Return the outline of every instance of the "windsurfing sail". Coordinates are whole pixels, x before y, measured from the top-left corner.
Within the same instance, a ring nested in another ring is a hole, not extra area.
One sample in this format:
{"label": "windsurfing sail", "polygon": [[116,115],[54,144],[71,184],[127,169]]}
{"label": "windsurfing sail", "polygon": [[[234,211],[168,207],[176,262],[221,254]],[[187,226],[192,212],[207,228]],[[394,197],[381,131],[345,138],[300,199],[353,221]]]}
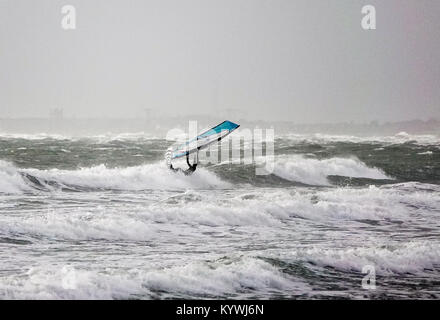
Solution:
{"label": "windsurfing sail", "polygon": [[202,133],[196,137],[174,148],[167,149],[166,157],[167,161],[183,157],[187,155],[208,147],[213,143],[219,141],[224,138],[241,125],[239,125],[230,121],[226,120],[214,127]]}

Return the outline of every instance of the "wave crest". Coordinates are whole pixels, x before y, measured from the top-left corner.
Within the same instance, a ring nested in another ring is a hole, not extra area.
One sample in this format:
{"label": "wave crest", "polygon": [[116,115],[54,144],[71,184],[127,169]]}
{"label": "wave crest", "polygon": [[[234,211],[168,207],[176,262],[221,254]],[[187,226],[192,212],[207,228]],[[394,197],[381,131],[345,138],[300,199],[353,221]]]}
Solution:
{"label": "wave crest", "polygon": [[356,158],[340,158],[320,159],[308,158],[298,155],[294,156],[284,157],[277,160],[275,164],[274,174],[286,180],[298,182],[310,185],[329,185],[328,176],[340,176],[358,178],[381,179],[392,179],[379,169],[368,167],[367,165]]}
{"label": "wave crest", "polygon": [[230,187],[228,183],[223,181],[214,174],[202,168],[198,170],[197,174],[190,176],[184,176],[183,174],[171,172],[163,162],[132,167],[120,168],[108,168],[103,164],[97,166],[75,170],[68,170],[52,169],[48,170],[30,169],[18,169],[8,162],[0,161],[0,193],[18,193],[37,189],[50,190],[54,190],[66,188],[73,190],[81,190],[85,189],[96,190],[128,190],[132,191],[154,189],[176,190],[195,189],[208,189],[225,188]]}
{"label": "wave crest", "polygon": [[350,143],[364,143],[368,144],[372,143],[387,144],[401,144],[410,142],[419,145],[440,145],[440,136],[433,134],[409,134],[405,132],[400,132],[394,135],[380,136],[365,136],[343,135],[321,134],[320,133],[314,134],[299,134],[291,133],[283,135],[280,137],[295,142],[306,143],[317,143],[324,144],[337,142]]}

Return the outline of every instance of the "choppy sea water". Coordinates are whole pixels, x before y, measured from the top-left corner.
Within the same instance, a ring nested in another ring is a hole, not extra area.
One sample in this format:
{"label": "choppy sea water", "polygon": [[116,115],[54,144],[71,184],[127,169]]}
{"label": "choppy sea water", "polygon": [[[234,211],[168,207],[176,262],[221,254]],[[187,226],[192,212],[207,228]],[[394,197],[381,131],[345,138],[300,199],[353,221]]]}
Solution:
{"label": "choppy sea water", "polygon": [[[266,176],[255,176],[255,165],[235,163],[200,166],[192,177],[174,173],[166,168],[163,157],[169,142],[143,134],[109,135],[76,138],[45,135],[0,135],[0,299],[88,299],[245,298],[326,299],[440,298],[440,138],[434,135],[416,136],[401,134],[388,137],[363,137],[290,134],[275,139],[275,172]],[[376,274],[376,289],[362,288],[363,267],[374,266]]]}

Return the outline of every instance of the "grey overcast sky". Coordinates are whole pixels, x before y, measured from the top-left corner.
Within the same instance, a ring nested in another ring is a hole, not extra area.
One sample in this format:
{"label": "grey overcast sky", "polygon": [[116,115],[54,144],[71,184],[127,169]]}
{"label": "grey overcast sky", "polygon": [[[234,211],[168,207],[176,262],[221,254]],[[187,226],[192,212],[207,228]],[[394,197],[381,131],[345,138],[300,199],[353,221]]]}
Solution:
{"label": "grey overcast sky", "polygon": [[[0,117],[46,117],[52,107],[62,107],[67,117],[138,117],[146,107],[163,114],[216,114],[220,108],[236,109],[251,119],[291,120],[296,122],[379,121],[440,118],[440,1],[436,0],[215,0],[134,0],[130,1],[116,0],[0,0]],[[362,5],[373,4],[377,12],[377,30],[364,31],[361,27]],[[62,5],[75,5],[77,17],[77,29],[68,31],[61,29]]]}

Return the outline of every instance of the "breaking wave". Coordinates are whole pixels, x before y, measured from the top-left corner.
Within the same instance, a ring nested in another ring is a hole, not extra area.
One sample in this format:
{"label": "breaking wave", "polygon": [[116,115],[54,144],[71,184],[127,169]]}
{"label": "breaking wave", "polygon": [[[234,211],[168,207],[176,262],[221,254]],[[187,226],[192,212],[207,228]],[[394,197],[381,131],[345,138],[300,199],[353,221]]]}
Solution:
{"label": "breaking wave", "polygon": [[429,189],[427,185],[399,184],[398,185],[366,188],[332,188],[317,190],[313,192],[301,190],[270,190],[266,189],[250,191],[240,189],[233,192],[196,190],[192,190],[152,203],[146,203],[141,197],[138,202],[133,199],[112,203],[101,196],[88,195],[84,201],[97,201],[101,204],[92,208],[84,207],[78,198],[73,206],[66,206],[55,210],[43,209],[35,211],[24,211],[19,220],[6,214],[0,216],[0,237],[13,238],[23,234],[29,242],[38,239],[91,240],[96,239],[149,242],[153,241],[163,242],[163,232],[174,233],[178,230],[180,236],[187,234],[192,238],[202,237],[198,230],[208,227],[213,228],[225,226],[259,228],[259,233],[269,239],[274,231],[281,232],[286,226],[306,221],[336,226],[346,220],[346,224],[368,226],[373,221],[400,225],[404,223],[412,228],[424,227],[425,220],[435,220],[440,212],[440,188],[436,185]]}
{"label": "breaking wave", "polygon": [[[130,191],[154,189],[167,190],[205,189],[230,188],[235,180],[235,175],[226,175],[225,181],[209,170],[204,168],[199,169],[195,175],[185,176],[180,173],[176,174],[167,169],[164,163],[160,162],[131,167],[117,168],[109,168],[103,164],[96,166],[74,170],[50,169],[46,170],[32,169],[18,169],[13,164],[0,160],[0,193],[17,193],[35,190],[47,191],[62,190],[84,191],[93,190],[126,190]],[[381,179],[392,179],[379,169],[369,167],[356,158],[333,158],[320,160],[296,155],[286,157],[276,158],[274,167],[273,174],[285,180],[311,185],[331,186],[328,176],[338,176],[358,178]]]}
{"label": "breaking wave", "polygon": [[409,134],[405,132],[400,132],[394,135],[384,136],[364,136],[342,135],[320,134],[294,134],[294,133],[282,135],[281,138],[289,139],[291,141],[296,142],[319,143],[324,144],[338,142],[361,143],[373,143],[396,144],[406,143],[410,142],[421,145],[440,145],[440,136],[432,134],[417,135]]}
{"label": "breaking wave", "polygon": [[123,168],[108,168],[104,165],[97,166],[75,170],[66,170],[52,169],[48,170],[30,169],[18,169],[8,162],[0,161],[0,193],[17,193],[34,189],[49,190],[67,189],[81,191],[85,189],[94,190],[100,190],[104,189],[115,190],[129,190],[133,191],[137,190],[158,189],[170,190],[189,189],[202,189],[227,188],[229,184],[223,181],[214,174],[204,169],[200,169],[197,174],[190,176],[185,176],[180,173],[176,174],[172,172],[162,163],[148,164],[139,166]]}
{"label": "breaking wave", "polygon": [[[316,280],[309,283],[302,270],[297,267],[310,268],[309,263],[314,266],[305,274],[309,276],[315,274],[317,268],[329,268],[342,272],[345,278],[352,276],[351,272],[362,273],[365,266],[374,266],[376,274],[383,276],[389,276],[434,274],[440,265],[440,248],[438,243],[429,243],[425,241],[412,241],[405,244],[337,249],[315,248],[278,252],[257,257],[253,255],[233,255],[226,257],[212,257],[200,258],[194,261],[187,259],[180,264],[171,266],[151,264],[147,261],[132,261],[131,267],[125,271],[111,268],[104,269],[99,268],[83,269],[80,263],[52,264],[47,261],[34,265],[22,273],[3,279],[0,283],[0,297],[7,299],[127,299],[140,297],[149,298],[227,298],[266,297],[274,294],[285,297],[299,297],[306,292],[312,296],[320,294],[318,289],[315,293],[311,287]],[[355,275],[354,280],[360,282],[361,277]]]}
{"label": "breaking wave", "polygon": [[369,265],[374,266],[377,273],[381,275],[411,273],[419,273],[435,269],[440,267],[440,245],[437,243],[432,243],[425,241],[412,241],[405,244],[395,246],[391,245],[380,247],[363,247],[343,249],[322,249],[316,248],[299,251],[293,253],[293,258],[315,263],[313,264],[324,267],[330,266],[342,271],[351,271],[362,272],[363,267]]}
{"label": "breaking wave", "polygon": [[328,176],[339,176],[357,178],[382,179],[393,179],[377,168],[371,168],[356,158],[338,158],[320,159],[308,158],[298,155],[294,156],[282,157],[275,161],[274,174],[284,179],[311,185],[329,185]]}
{"label": "breaking wave", "polygon": [[155,135],[144,132],[140,132],[132,133],[129,132],[125,133],[110,133],[91,135],[67,135],[48,133],[27,134],[23,133],[0,133],[0,139],[20,139],[33,141],[36,140],[65,140],[76,141],[85,139],[88,140],[94,140],[97,142],[102,143],[119,140],[120,141],[130,141],[163,139],[163,137],[159,137]]}
{"label": "breaking wave", "polygon": [[0,160],[0,193],[19,193],[30,189],[31,188],[27,185],[18,171],[13,165],[7,162]]}
{"label": "breaking wave", "polygon": [[190,262],[182,265],[159,269],[152,266],[146,269],[134,268],[125,273],[117,273],[101,271],[86,271],[71,265],[57,266],[43,265],[30,268],[25,274],[0,284],[0,296],[9,299],[127,299],[142,295],[150,298],[167,297],[167,292],[171,292],[174,297],[184,296],[188,297],[233,297],[239,294],[251,294],[255,292],[261,294],[295,292],[304,291],[308,285],[279,271],[276,267],[262,260],[251,257],[239,257],[233,258]]}
{"label": "breaking wave", "polygon": [[[277,139],[286,139],[291,142],[298,143],[312,143],[325,144],[338,142],[357,143],[401,144],[408,143],[412,143],[420,145],[440,145],[440,136],[437,134],[410,134],[403,131],[394,135],[372,136],[351,135],[343,134],[339,135],[335,134],[326,134],[318,133],[314,134],[292,133],[281,134],[277,135]],[[91,140],[100,143],[104,143],[114,141],[124,141],[128,142],[133,141],[161,140],[165,138],[165,135],[158,135],[146,132],[137,132],[115,133],[110,132],[102,134],[88,135],[67,135],[48,133],[27,134],[23,133],[0,133],[0,139],[20,139],[33,141],[34,140],[68,140],[72,141],[85,140]],[[179,137],[184,138],[184,135]]]}

